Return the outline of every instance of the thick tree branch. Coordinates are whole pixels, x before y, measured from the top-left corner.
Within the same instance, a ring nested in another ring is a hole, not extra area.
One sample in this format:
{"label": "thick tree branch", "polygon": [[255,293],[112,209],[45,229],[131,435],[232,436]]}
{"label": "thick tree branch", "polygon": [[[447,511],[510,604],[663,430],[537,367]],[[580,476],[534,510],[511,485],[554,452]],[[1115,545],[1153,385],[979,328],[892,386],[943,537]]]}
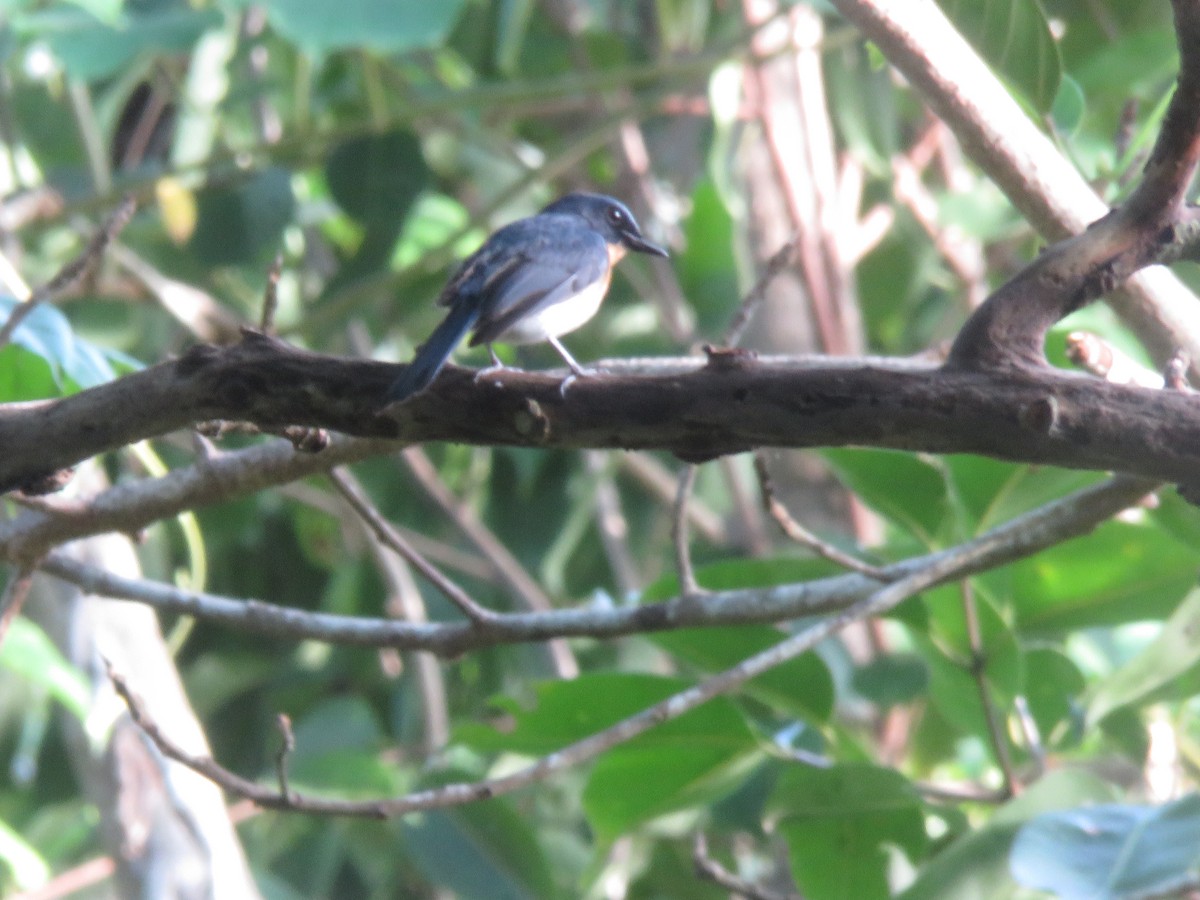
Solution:
{"label": "thick tree branch", "polygon": [[[397,366],[309,353],[255,333],[234,348],[199,347],[185,357],[60,400],[0,407],[0,486],[9,489],[108,450],[209,419],[248,420],[266,429],[286,425],[318,426],[364,437],[538,447],[667,449],[693,461],[762,446],[870,446],[944,453],[976,453],[1014,461],[1116,471],[1177,483],[1200,481],[1200,396],[1111,384],[1064,372],[939,370],[896,360],[757,360],[751,355],[713,354],[708,362],[685,360],[653,376],[611,373],[578,381],[564,400],[558,392],[560,379],[551,374],[508,372],[476,382],[468,370],[449,368],[429,390],[400,407],[392,418],[378,412]],[[294,477],[327,469],[343,461],[346,446],[315,455]],[[223,496],[246,492],[251,486],[222,485]],[[394,447],[377,441],[374,454]]]}
{"label": "thick tree branch", "polygon": [[[834,6],[860,29],[902,73],[956,135],[968,153],[1044,237],[1055,241],[1082,233],[1089,224],[1105,215],[1109,209],[1079,172],[1036,125],[953,26],[933,0],[898,3],[879,0],[832,0]],[[1196,297],[1170,273],[1160,268],[1139,272],[1108,300],[1162,363],[1182,348],[1194,362],[1200,360],[1200,329],[1196,328]],[[1200,46],[1191,35],[1196,17],[1196,0],[1175,0],[1176,21],[1184,57],[1184,71],[1196,65],[1187,56],[1200,54]],[[1177,97],[1176,107],[1186,119],[1189,110]]]}

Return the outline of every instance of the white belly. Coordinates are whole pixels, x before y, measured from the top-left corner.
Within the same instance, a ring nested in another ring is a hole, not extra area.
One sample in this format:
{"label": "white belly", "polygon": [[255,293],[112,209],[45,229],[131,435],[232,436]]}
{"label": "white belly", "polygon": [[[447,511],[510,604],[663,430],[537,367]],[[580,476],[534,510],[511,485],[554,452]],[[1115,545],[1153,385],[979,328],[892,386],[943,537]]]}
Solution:
{"label": "white belly", "polygon": [[523,318],[496,338],[501,342],[513,344],[526,344],[542,342],[549,337],[557,337],[577,329],[596,315],[609,285],[606,279],[590,286],[568,301],[552,304],[532,315]]}

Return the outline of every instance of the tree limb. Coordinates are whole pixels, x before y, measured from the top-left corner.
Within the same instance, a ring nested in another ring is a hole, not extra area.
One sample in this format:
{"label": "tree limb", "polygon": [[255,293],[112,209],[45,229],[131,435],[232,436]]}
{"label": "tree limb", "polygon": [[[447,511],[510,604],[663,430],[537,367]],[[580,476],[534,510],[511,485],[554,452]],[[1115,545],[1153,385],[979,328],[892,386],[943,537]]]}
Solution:
{"label": "tree limb", "polygon": [[[480,647],[567,637],[611,638],[629,634],[681,628],[784,621],[799,617],[835,613],[877,591],[881,580],[854,573],[767,588],[734,589],[682,596],[659,603],[616,607],[583,607],[536,613],[498,613],[484,622],[419,623],[312,612],[255,601],[199,593],[152,581],[132,580],[77,562],[58,550],[41,562],[40,570],[101,595],[143,603],[166,613],[182,613],[244,631],[287,640],[313,639],[338,644],[428,651],[449,658]],[[961,546],[881,567],[881,579],[893,582],[929,568],[945,558],[968,556],[973,562],[954,574],[959,578],[1022,558],[1090,531],[1100,522],[1130,506],[1155,488],[1153,484],[1121,477],[1082,490],[1012,520]]]}

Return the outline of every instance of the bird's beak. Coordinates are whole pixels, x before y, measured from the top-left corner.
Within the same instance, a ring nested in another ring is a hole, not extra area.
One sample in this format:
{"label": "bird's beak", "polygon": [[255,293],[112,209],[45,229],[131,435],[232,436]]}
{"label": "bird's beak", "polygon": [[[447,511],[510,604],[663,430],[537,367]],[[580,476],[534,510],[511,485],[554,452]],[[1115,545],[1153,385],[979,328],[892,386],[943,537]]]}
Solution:
{"label": "bird's beak", "polygon": [[669,255],[667,250],[655,244],[650,242],[640,235],[635,233],[626,232],[622,234],[622,243],[629,249],[635,251],[665,258]]}

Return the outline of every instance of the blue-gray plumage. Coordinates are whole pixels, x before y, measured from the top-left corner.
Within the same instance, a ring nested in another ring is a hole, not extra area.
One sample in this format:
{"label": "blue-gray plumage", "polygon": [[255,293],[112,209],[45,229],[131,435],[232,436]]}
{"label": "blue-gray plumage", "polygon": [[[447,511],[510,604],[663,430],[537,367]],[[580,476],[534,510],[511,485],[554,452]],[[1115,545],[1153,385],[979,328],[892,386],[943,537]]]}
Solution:
{"label": "blue-gray plumage", "polygon": [[[534,216],[514,222],[496,231],[480,249],[462,263],[437,300],[450,311],[388,391],[387,403],[399,402],[423,390],[433,381],[456,345],[471,331],[470,346],[500,341],[517,344],[546,341],[553,345],[573,372],[563,384],[586,373],[559,342],[558,337],[581,326],[595,315],[610,283],[612,268],[628,250],[666,257],[666,251],[645,239],[630,211],[617,200],[600,194],[572,193],[552,203]],[[492,351],[493,363],[501,365]]]}

